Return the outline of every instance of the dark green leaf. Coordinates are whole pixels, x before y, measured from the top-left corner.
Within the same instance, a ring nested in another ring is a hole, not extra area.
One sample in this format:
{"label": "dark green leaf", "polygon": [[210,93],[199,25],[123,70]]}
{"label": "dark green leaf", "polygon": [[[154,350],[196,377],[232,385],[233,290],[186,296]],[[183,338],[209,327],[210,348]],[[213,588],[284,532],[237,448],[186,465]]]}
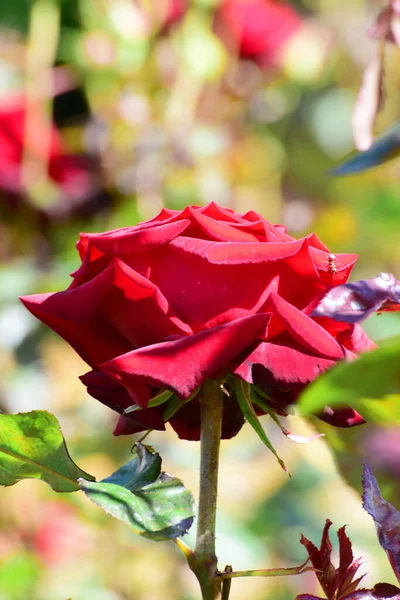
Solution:
{"label": "dark green leaf", "polygon": [[160,474],[161,470],[161,458],[159,454],[151,451],[148,447],[140,443],[135,444],[136,457],[117,471],[109,477],[103,480],[102,483],[109,483],[121,486],[131,491],[139,490],[145,486],[154,482]]}
{"label": "dark green leaf", "polygon": [[176,538],[185,534],[192,525],[194,513],[194,502],[191,492],[185,489],[181,481],[161,471],[161,460],[158,454],[150,452],[146,445],[136,444],[137,456],[108,478],[99,483],[89,482],[82,479],[79,483],[81,488],[89,498],[106,512],[130,526],[137,533],[157,541]]}
{"label": "dark green leaf", "polygon": [[379,138],[374,142],[368,150],[356,154],[341,165],[332,170],[332,174],[341,176],[358,174],[370,169],[381,165],[399,156],[400,124],[397,122],[391,127]]}
{"label": "dark green leaf", "polygon": [[84,477],[90,480],[95,479],[83,471],[73,462],[69,455],[57,420],[54,415],[46,411],[32,411],[27,413],[11,414],[0,414],[0,484],[6,486],[12,485],[23,479],[33,478],[42,480],[49,484],[57,492],[70,492],[79,490],[77,479]]}

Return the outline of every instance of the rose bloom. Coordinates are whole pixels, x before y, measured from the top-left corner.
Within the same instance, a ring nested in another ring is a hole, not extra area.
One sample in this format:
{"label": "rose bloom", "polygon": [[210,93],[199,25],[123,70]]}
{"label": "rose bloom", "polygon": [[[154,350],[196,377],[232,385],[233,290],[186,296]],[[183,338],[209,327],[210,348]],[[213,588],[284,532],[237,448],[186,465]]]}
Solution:
{"label": "rose bloom", "polygon": [[[138,225],[98,234],[81,234],[77,247],[82,261],[67,291],[23,297],[22,301],[33,314],[65,339],[92,369],[81,378],[90,395],[121,414],[114,434],[130,434],[149,429],[164,430],[166,419],[182,439],[199,440],[201,385],[209,378],[224,381],[224,398],[222,438],[230,438],[240,430],[243,420],[234,392],[235,379],[240,378],[263,389],[270,409],[284,416],[306,384],[338,361],[370,348],[372,344],[359,325],[339,323],[327,318],[310,318],[313,307],[329,288],[346,282],[356,258],[354,254],[339,254],[334,258],[314,233],[298,241],[288,235],[283,226],[271,224],[259,214],[250,211],[243,215],[213,203],[203,207],[190,206],[181,211],[163,209],[157,217]],[[350,408],[344,407],[337,410],[327,409],[321,417],[332,425],[347,426],[363,423],[363,418]],[[165,404],[148,408],[149,402],[164,390],[172,391],[175,409],[165,413]],[[124,415],[128,406],[138,409]]]}

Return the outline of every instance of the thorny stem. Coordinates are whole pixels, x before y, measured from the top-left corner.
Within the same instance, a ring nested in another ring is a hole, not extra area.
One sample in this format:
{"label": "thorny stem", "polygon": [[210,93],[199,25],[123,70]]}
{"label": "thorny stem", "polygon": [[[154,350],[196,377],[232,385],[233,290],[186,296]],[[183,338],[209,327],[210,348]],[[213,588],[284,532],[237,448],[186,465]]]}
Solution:
{"label": "thorny stem", "polygon": [[219,454],[222,423],[222,390],[217,382],[210,380],[205,383],[202,390],[201,407],[201,441],[200,485],[196,543],[194,553],[189,563],[197,577],[201,587],[203,600],[221,600],[221,579],[217,572],[217,558],[215,552],[215,536]]}

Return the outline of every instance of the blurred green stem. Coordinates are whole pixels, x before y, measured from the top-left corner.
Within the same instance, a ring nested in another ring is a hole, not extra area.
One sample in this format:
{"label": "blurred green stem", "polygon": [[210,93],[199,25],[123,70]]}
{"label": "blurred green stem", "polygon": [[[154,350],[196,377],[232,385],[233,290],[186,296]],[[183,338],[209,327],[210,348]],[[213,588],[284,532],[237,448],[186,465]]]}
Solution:
{"label": "blurred green stem", "polygon": [[209,380],[205,383],[202,390],[201,409],[201,449],[200,482],[196,545],[192,559],[188,562],[197,577],[201,587],[203,600],[221,600],[221,579],[217,572],[217,558],[215,552],[215,533],[219,456],[222,422],[222,412],[223,404],[221,387],[217,382]]}
{"label": "blurred green stem", "polygon": [[[55,190],[48,177],[48,165],[50,158],[53,132],[52,127],[52,103],[55,92],[54,70],[53,69],[56,59],[59,40],[61,12],[58,0],[35,0],[30,3],[30,20],[26,54],[26,64],[24,138],[21,174],[23,185],[28,192],[29,200],[37,206],[46,206],[55,195]],[[40,148],[39,155],[37,150],[38,144]],[[40,134],[40,142],[37,141]]]}

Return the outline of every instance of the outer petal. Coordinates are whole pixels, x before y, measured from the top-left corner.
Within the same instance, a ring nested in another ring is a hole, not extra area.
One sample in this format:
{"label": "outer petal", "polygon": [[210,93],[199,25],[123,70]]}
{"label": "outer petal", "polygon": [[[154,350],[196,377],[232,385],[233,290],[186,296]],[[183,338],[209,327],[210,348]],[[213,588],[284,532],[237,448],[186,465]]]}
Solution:
{"label": "outer petal", "polygon": [[65,339],[89,365],[95,366],[130,350],[134,347],[149,344],[169,336],[176,335],[189,334],[192,330],[179,320],[171,310],[166,300],[153,284],[128,267],[120,260],[114,259],[110,265],[98,276],[87,283],[63,292],[25,297],[20,299],[31,312]]}
{"label": "outer petal", "polygon": [[326,286],[337,286],[346,283],[352,269],[358,257],[356,254],[330,254],[329,251],[324,251],[319,248],[315,247],[315,237],[312,235],[313,240],[311,249],[310,251],[321,278]]}
{"label": "outer petal", "polygon": [[344,347],[352,352],[359,354],[363,352],[376,349],[377,345],[371,340],[369,338],[365,332],[359,324],[355,324],[341,333],[338,340]]}
{"label": "outer petal", "polygon": [[[31,296],[22,297],[21,300],[30,312],[68,342],[85,362],[94,367],[104,361],[122,353],[129,351],[131,344],[122,336],[115,329],[111,324],[106,323],[103,319],[93,316],[86,320],[79,317],[79,304],[69,303],[71,297],[66,291],[53,294],[39,294]],[[86,310],[88,306],[82,303],[82,309]],[[88,304],[94,299],[88,298]],[[67,309],[71,309],[69,315]]]}
{"label": "outer petal", "polygon": [[132,386],[129,394],[124,387],[100,371],[93,371],[93,370],[80,377],[80,379],[87,388],[87,392],[93,397],[112,409],[121,414],[134,403],[140,406],[147,405],[150,399],[150,390],[148,385],[138,381],[135,387]]}
{"label": "outer petal", "polygon": [[343,351],[340,346],[332,336],[323,328],[304,313],[284,300],[274,292],[271,292],[267,305],[273,316],[270,324],[269,333],[270,338],[280,332],[286,332],[290,334],[293,339],[306,349],[322,357],[334,360],[338,360],[343,358]]}
{"label": "outer petal", "polygon": [[301,384],[305,384],[313,380],[321,373],[333,365],[336,361],[314,355],[307,350],[297,345],[295,341],[286,338],[281,342],[260,342],[257,346],[243,361],[235,370],[235,374],[250,383],[254,383],[264,387],[264,385],[276,385],[283,389],[290,389]]}
{"label": "outer petal", "polygon": [[127,393],[125,388],[99,371],[92,371],[79,378],[86,386],[89,394],[113,410],[121,414],[121,415],[113,435],[123,435],[137,433],[148,429],[165,430],[163,418],[163,407],[157,407],[136,411],[127,415],[122,415],[123,411],[134,403],[139,404],[148,403],[150,396],[150,391],[147,385],[137,381],[136,389],[131,391],[131,395]]}
{"label": "outer petal", "polygon": [[170,223],[155,223],[152,227],[142,228],[138,226],[115,230],[100,234],[81,234],[77,246],[82,262],[78,270],[73,273],[74,281],[74,287],[91,279],[103,271],[110,263],[115,255],[122,255],[125,261],[134,267],[135,256],[150,252],[156,248],[165,245],[178,236],[187,228],[190,223],[187,219]]}
{"label": "outer petal", "polygon": [[103,371],[121,383],[129,390],[138,380],[158,388],[169,388],[182,398],[188,398],[195,389],[219,370],[226,366],[230,362],[241,352],[257,340],[264,337],[269,319],[269,314],[259,314],[237,320],[231,323],[208,330],[174,341],[161,343],[136,350],[101,365]]}

